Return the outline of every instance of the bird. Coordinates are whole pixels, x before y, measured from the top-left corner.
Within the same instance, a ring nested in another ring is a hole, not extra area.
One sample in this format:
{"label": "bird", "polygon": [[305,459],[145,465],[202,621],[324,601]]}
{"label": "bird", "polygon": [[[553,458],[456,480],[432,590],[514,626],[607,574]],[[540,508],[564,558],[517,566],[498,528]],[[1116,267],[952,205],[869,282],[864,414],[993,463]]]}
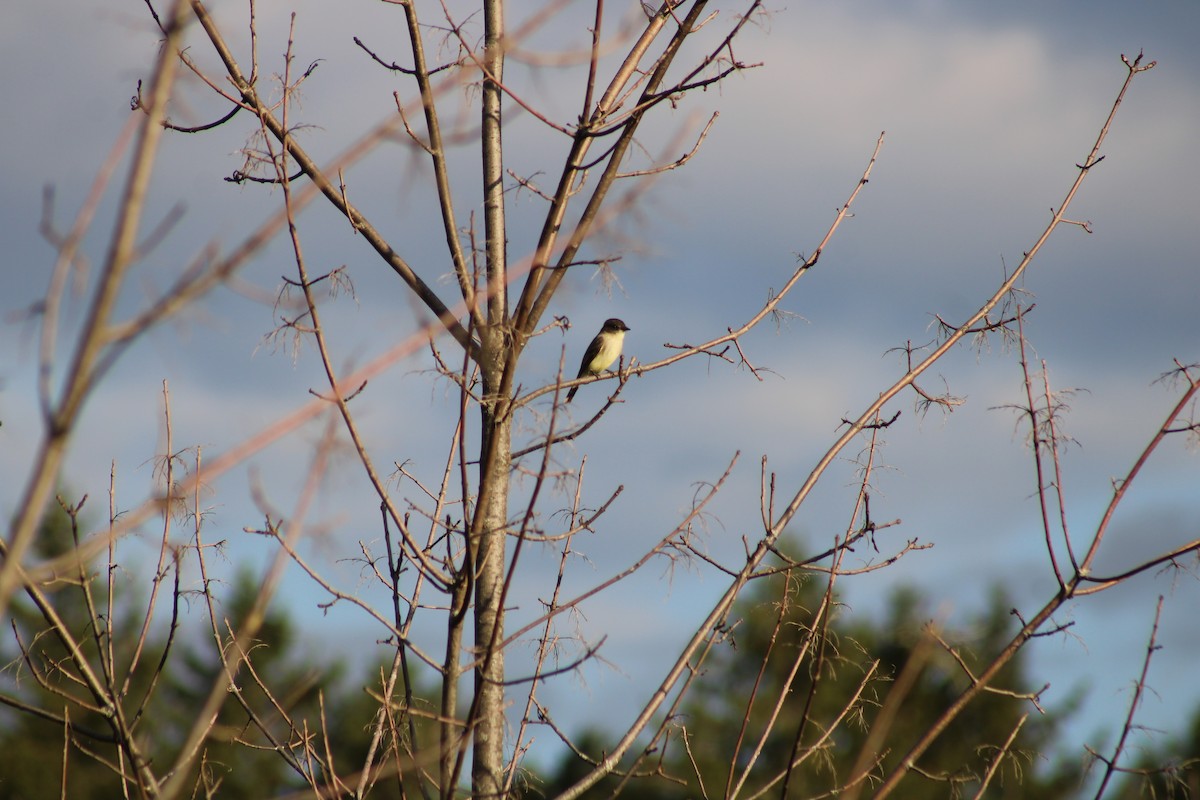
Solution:
{"label": "bird", "polygon": [[[599,375],[611,367],[621,355],[625,332],[631,329],[621,320],[614,317],[605,321],[599,332],[587,348],[581,362],[577,378],[581,378]],[[573,386],[566,396],[566,402],[571,402],[580,386]]]}

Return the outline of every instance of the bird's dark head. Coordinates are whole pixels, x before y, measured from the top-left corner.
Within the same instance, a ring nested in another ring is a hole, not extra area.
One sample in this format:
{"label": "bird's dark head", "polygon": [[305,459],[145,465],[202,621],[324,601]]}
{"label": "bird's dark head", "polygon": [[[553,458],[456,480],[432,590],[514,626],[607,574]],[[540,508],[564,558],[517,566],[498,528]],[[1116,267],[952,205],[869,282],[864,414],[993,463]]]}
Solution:
{"label": "bird's dark head", "polygon": [[623,321],[617,318],[611,318],[606,320],[602,327],[602,332],[626,331],[630,330]]}

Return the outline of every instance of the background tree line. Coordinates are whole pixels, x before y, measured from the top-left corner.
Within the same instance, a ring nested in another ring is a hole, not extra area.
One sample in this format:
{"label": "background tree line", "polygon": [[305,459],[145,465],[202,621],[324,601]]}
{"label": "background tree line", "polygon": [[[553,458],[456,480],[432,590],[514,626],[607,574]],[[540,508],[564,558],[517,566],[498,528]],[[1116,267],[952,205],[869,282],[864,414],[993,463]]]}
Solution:
{"label": "background tree line", "polygon": [[[957,655],[971,668],[1012,634],[1011,602],[997,586],[989,606],[962,630],[939,630],[924,595],[915,587],[896,591],[881,618],[832,612],[829,622],[815,630],[813,612],[831,599],[819,573],[782,569],[739,599],[728,636],[677,713],[687,746],[667,748],[647,765],[612,774],[591,791],[596,797],[681,798],[727,796],[737,775],[729,764],[745,764],[750,750],[761,749],[760,764],[743,790],[750,796],[778,793],[782,775],[788,774],[788,797],[826,797],[860,769],[864,752],[886,765],[965,687]],[[358,674],[350,664],[300,634],[288,612],[273,608],[255,644],[256,670],[272,677],[271,689],[252,679],[224,702],[212,736],[196,766],[196,784],[211,796],[225,798],[305,797],[307,783],[276,751],[281,745],[299,754],[315,743],[296,739],[297,726],[322,740],[338,766],[361,763],[367,751],[383,663]],[[26,713],[30,709],[59,707],[72,696],[78,677],[69,670],[61,642],[47,635],[37,609],[21,602],[14,606],[13,635],[2,649],[7,707],[0,715],[0,797],[93,800],[121,796],[122,783],[112,767],[122,755],[105,731],[100,709],[71,712],[67,726],[79,754],[50,745],[63,737],[62,723]],[[1038,683],[1020,655],[1006,666],[992,693],[959,719],[923,760],[923,769],[945,790],[914,789],[911,797],[947,796],[1065,800],[1092,796],[1082,780],[1098,763],[1059,746],[1060,726],[1077,710],[1075,701],[1049,708],[1037,704]],[[96,631],[88,608],[108,606],[106,579],[92,563],[54,595],[56,611],[98,660],[101,647],[125,664],[140,658],[125,692],[141,705],[151,760],[172,761],[216,667],[212,639],[189,632],[195,611],[182,607],[179,629],[135,637],[142,586],[131,580],[114,600],[113,640]],[[1186,727],[1147,738],[1133,769],[1105,796],[1122,800],[1146,797],[1196,797],[1200,779],[1200,708],[1195,708]],[[570,787],[601,755],[606,733],[599,728],[569,732],[570,748],[557,762],[524,771],[517,795],[551,798]],[[70,552],[79,530],[72,517],[62,510],[48,518],[39,540],[39,555],[48,559]],[[236,625],[253,605],[253,575],[241,572],[219,592],[229,623]],[[419,780],[397,776],[380,784],[380,797],[420,796]],[[797,744],[827,729],[836,734],[812,747],[811,756],[789,773]],[[426,680],[416,702],[436,709],[436,684]],[[410,731],[432,747],[435,729],[424,720]],[[759,741],[753,735],[772,714],[783,722]],[[820,653],[815,663],[796,659],[816,641]],[[889,707],[889,693],[897,682],[905,685],[897,706]],[[933,634],[952,645],[954,653],[931,647]],[[70,759],[69,781],[62,786],[63,758]],[[760,700],[783,696],[780,708]],[[833,724],[846,715],[852,724]]]}

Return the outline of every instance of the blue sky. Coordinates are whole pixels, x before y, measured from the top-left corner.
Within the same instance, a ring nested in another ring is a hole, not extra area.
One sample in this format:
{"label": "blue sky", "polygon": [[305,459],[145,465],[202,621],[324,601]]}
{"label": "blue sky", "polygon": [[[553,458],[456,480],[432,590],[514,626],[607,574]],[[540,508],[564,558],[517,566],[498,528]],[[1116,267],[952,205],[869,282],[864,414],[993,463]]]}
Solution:
{"label": "blue sky", "polygon": [[[810,251],[859,177],[881,130],[888,132],[879,163],[850,220],[783,306],[799,317],[783,328],[762,327],[742,344],[767,377],[699,359],[631,381],[623,404],[561,458],[564,465],[587,455],[586,501],[596,505],[620,483],[627,488],[600,531],[578,539],[569,584],[579,592],[628,564],[678,522],[701,482],[717,479],[737,450],[740,462],[714,509],[704,540],[714,555],[733,559],[756,530],[759,464],[765,454],[783,486],[795,487],[833,440],[840,418],[856,415],[903,370],[893,347],[930,340],[934,312],[952,320],[966,317],[1033,242],[1070,184],[1123,80],[1122,52],[1159,62],[1133,88],[1070,216],[1092,221],[1092,235],[1070,226],[1057,232],[1024,281],[1038,305],[1026,329],[1056,388],[1078,388],[1066,428],[1078,443],[1064,453],[1072,530],[1084,538],[1096,524],[1115,476],[1124,474],[1176,396],[1156,380],[1172,363],[1200,361],[1199,168],[1193,154],[1200,130],[1200,6],[1192,2],[963,4],[822,2],[777,7],[736,46],[739,59],[764,63],[654,119],[640,140],[647,152],[674,158],[714,110],[721,114],[699,154],[683,169],[667,174],[589,255],[618,254],[615,289],[584,267],[567,279],[551,313],[570,316],[572,331],[540,338],[527,352],[520,378],[527,388],[552,380],[562,349],[571,364],[604,317],[619,316],[631,326],[626,352],[646,363],[664,356],[663,343],[699,342],[748,317],[789,274],[797,253]],[[67,225],[128,113],[128,100],[156,52],[143,7],[59,2],[8,8],[0,35],[0,102],[13,112],[4,135],[0,238],[5,244],[5,346],[0,353],[0,514],[11,515],[38,435],[33,373],[37,329],[11,315],[42,296],[54,253],[37,233],[42,185],[55,186],[59,224]],[[1041,605],[1050,590],[1024,433],[1004,405],[1021,401],[1017,356],[995,343],[981,352],[957,351],[922,382],[968,398],[952,416],[915,414],[911,396],[898,401],[873,504],[876,516],[905,523],[879,538],[885,554],[911,536],[936,545],[881,573],[842,582],[852,613],[879,614],[893,585],[916,584],[948,620],[963,619],[1000,583],[1024,611]],[[90,405],[63,479],[101,504],[112,458],[128,506],[150,489],[150,460],[160,445],[161,381],[170,381],[177,440],[214,454],[303,403],[322,382],[312,348],[293,354],[264,343],[281,274],[292,274],[289,248],[279,239],[228,288],[132,349]],[[1143,723],[1175,730],[1200,697],[1191,673],[1200,638],[1192,609],[1200,599],[1194,578],[1149,577],[1071,608],[1077,637],[1038,642],[1032,652],[1052,705],[1081,683],[1091,689],[1068,746],[1105,744],[1094,731],[1117,720],[1137,672],[1158,593],[1169,595]],[[656,565],[585,608],[578,633],[592,641],[606,634],[605,662],[546,688],[570,725],[595,717],[588,709],[603,696],[614,728],[636,710],[673,651],[725,585],[699,566],[673,572]],[[184,219],[138,272],[122,304],[127,312],[210,241],[229,249],[278,206],[277,192],[225,183],[251,130],[244,119],[211,135],[167,137],[152,193],[154,216],[181,202]],[[297,62],[322,59],[303,96],[304,146],[324,160],[394,110],[391,91],[408,89],[365,60],[352,35],[383,51],[400,31],[398,12],[381,4],[297,3]],[[315,270],[347,265],[358,292],[331,303],[325,318],[341,359],[361,363],[412,331],[420,318],[402,286],[327,208],[315,205],[300,218],[306,252]],[[358,410],[381,464],[411,459],[427,478],[440,468],[449,391],[421,354],[371,384]],[[422,167],[411,150],[392,142],[346,173],[350,191],[416,268],[451,297]],[[1105,545],[1104,564],[1124,565],[1199,535],[1196,452],[1179,439],[1164,446],[1123,508]],[[270,553],[239,530],[258,521],[248,486],[257,480],[284,509],[297,489],[316,429],[257,456],[249,468],[214,484],[210,536],[233,540],[229,561],[260,568]],[[374,505],[348,455],[318,503],[320,524],[307,545],[347,590],[367,590],[344,545],[374,536]],[[310,615],[315,638],[361,654],[374,640],[373,630],[352,612],[318,615],[322,596],[297,571],[283,595],[295,614]],[[795,533],[820,548],[846,525],[853,467],[840,461],[796,519]],[[565,146],[527,117],[509,113],[509,166],[550,182]],[[508,71],[531,99],[570,120],[579,73],[568,70],[538,78],[518,63]],[[556,555],[533,550],[512,623],[537,613]],[[536,234],[540,205],[526,193],[510,194],[511,254],[519,257]],[[287,32],[286,8],[259,9],[264,71],[276,71]],[[477,207],[476,156],[466,149],[455,155],[460,220]],[[219,115],[206,93],[188,84],[175,113],[193,124]],[[110,203],[84,247],[93,264],[101,259]],[[599,387],[584,387],[572,410],[577,420],[599,403]],[[567,43],[582,41],[584,23],[559,22],[553,33]],[[217,18],[236,25],[241,4],[216,4]]]}

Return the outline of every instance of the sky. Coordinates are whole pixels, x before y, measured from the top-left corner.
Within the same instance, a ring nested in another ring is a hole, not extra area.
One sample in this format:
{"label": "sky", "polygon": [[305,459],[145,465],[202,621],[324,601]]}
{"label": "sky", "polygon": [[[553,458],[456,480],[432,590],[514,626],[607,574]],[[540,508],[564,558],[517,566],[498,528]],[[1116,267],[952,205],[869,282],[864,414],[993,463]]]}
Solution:
{"label": "sky", "polygon": [[[777,4],[734,47],[740,61],[759,64],[651,119],[638,142],[647,158],[677,159],[713,112],[721,113],[690,163],[663,175],[584,257],[616,256],[614,285],[586,266],[572,271],[550,311],[573,324],[530,345],[518,379],[528,388],[552,381],[561,357],[570,365],[605,318],[618,315],[630,326],[625,353],[645,363],[665,356],[664,344],[697,343],[744,322],[817,244],[886,130],[879,161],[848,222],[782,306],[794,318],[750,333],[741,346],[762,374],[701,358],[630,381],[622,403],[560,457],[564,467],[586,456],[585,504],[596,506],[620,484],[624,492],[596,533],[577,538],[567,585],[580,592],[630,564],[685,516],[696,493],[738,461],[705,521],[702,540],[713,556],[736,560],[744,537],[756,538],[761,458],[792,492],[834,440],[842,417],[855,417],[904,370],[895,347],[932,340],[932,315],[964,320],[1033,244],[1085,158],[1125,76],[1121,54],[1157,61],[1133,86],[1070,215],[1091,225],[1057,230],[1021,285],[1038,307],[1026,322],[1032,357],[1057,389],[1073,389],[1063,461],[1069,523],[1078,542],[1095,529],[1112,490],[1174,404],[1179,388],[1157,381],[1173,364],[1200,362],[1200,168],[1193,154],[1200,130],[1200,6],[1193,2],[960,3],[920,0],[882,4],[851,1]],[[43,296],[55,252],[39,233],[43,187],[54,187],[56,225],[66,229],[130,113],[128,102],[157,52],[144,6],[63,1],[6,8],[0,37],[0,102],[13,112],[1,141],[0,226],[6,287],[0,368],[0,515],[12,516],[40,435],[34,386],[37,328],[21,312]],[[896,400],[872,500],[875,517],[903,522],[878,536],[883,556],[912,538],[935,545],[883,571],[840,581],[847,613],[882,616],[895,586],[917,586],[947,623],[969,619],[999,585],[1022,611],[1037,609],[1052,593],[1025,434],[1011,408],[1024,392],[1017,354],[998,341],[953,352],[921,384],[967,398],[953,414],[917,413],[911,393]],[[237,280],[129,350],[88,405],[63,476],[100,518],[112,461],[127,508],[153,489],[152,459],[162,446],[162,382],[169,382],[175,441],[215,454],[306,402],[323,381],[314,350],[270,339],[281,276],[294,274],[288,243],[277,237]],[[1167,596],[1142,724],[1176,732],[1200,699],[1192,674],[1200,636],[1195,560],[1183,574],[1153,574],[1069,607],[1072,634],[1032,646],[1033,672],[1051,681],[1050,706],[1086,686],[1087,701],[1070,726],[1068,748],[1109,745],[1141,663],[1158,595]],[[602,661],[545,688],[569,728],[593,720],[600,697],[613,730],[631,716],[726,584],[704,567],[655,564],[585,607],[576,632],[593,643],[606,635]],[[392,92],[412,89],[367,60],[351,37],[388,54],[402,32],[398,10],[383,4],[267,3],[257,14],[264,74],[278,72],[294,7],[297,64],[317,63],[296,113],[306,149],[326,160],[395,110]],[[227,183],[253,128],[238,120],[210,134],[166,136],[151,192],[149,226],[178,205],[184,216],[138,269],[119,307],[128,314],[210,243],[226,252],[279,206],[278,191]],[[342,365],[366,363],[425,321],[401,284],[330,209],[315,205],[300,216],[306,256],[318,271],[345,265],[356,289],[327,303],[325,320]],[[421,352],[374,380],[358,407],[379,463],[407,462],[426,480],[437,480],[454,394]],[[409,262],[447,297],[453,295],[424,165],[404,142],[389,142],[346,171],[347,188]],[[1198,452],[1176,436],[1154,456],[1113,522],[1099,565],[1118,570],[1199,535]],[[262,522],[252,487],[289,509],[318,433],[314,427],[274,447],[211,487],[210,538],[228,538],[228,569],[262,570],[273,552],[241,529]],[[348,454],[320,495],[306,548],[346,590],[374,596],[347,542],[377,541],[375,503]],[[374,628],[350,608],[319,612],[325,596],[293,568],[281,596],[321,650],[378,657]],[[854,452],[846,451],[801,511],[790,532],[815,551],[844,530],[853,496]],[[510,109],[506,131],[508,167],[549,184],[566,145],[529,116]],[[578,112],[579,69],[546,70],[515,60],[507,75],[528,100],[567,122]],[[527,553],[511,623],[537,615],[558,558],[549,546]],[[540,201],[528,191],[509,193],[510,255],[523,256],[538,233]],[[478,210],[476,155],[466,148],[453,153],[461,222]],[[224,111],[195,81],[184,82],[172,112],[189,125]],[[529,45],[563,51],[585,42],[587,20],[560,18]],[[111,191],[82,250],[93,265],[101,261],[114,206]],[[570,411],[577,421],[599,406],[602,387],[583,387]],[[237,28],[245,9],[231,2],[213,4],[218,22]],[[545,404],[517,423],[520,438],[544,425]],[[214,63],[197,36],[191,41],[201,64]],[[547,509],[570,502],[560,489]]]}

